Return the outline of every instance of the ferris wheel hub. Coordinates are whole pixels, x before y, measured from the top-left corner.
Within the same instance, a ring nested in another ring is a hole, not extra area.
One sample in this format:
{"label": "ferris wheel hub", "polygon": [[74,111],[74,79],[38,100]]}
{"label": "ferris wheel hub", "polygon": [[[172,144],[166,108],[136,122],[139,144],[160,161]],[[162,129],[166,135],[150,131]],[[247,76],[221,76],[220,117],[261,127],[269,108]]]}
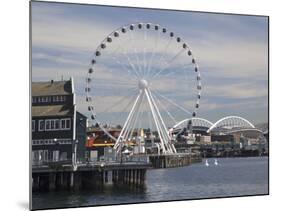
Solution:
{"label": "ferris wheel hub", "polygon": [[143,79],[142,79],[138,81],[140,82],[139,83],[138,86],[139,84],[139,89],[143,90],[147,88],[148,87],[148,83],[147,80]]}

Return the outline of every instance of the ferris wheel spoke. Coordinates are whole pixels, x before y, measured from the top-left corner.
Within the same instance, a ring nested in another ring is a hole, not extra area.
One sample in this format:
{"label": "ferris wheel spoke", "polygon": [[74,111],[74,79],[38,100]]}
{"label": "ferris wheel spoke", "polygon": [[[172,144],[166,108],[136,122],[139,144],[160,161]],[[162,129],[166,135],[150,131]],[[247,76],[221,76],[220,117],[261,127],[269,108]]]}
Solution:
{"label": "ferris wheel spoke", "polygon": [[[115,54],[111,55],[111,57],[121,68],[124,72],[127,72],[133,76],[137,81],[139,78],[137,74],[132,73],[132,71],[128,68],[121,62],[119,60],[116,56],[113,55]],[[112,73],[113,73],[111,69],[110,71]]]}
{"label": "ferris wheel spoke", "polygon": [[146,71],[147,66],[146,68],[146,62],[147,64],[146,59],[146,47],[145,42],[146,44],[146,38],[147,34],[145,33],[147,33],[145,29],[142,31],[144,32],[143,37],[144,42],[143,49],[143,63],[142,61],[143,65],[143,69],[142,76],[143,79]]}
{"label": "ferris wheel spoke", "polygon": [[[162,66],[162,62],[165,63],[166,63],[166,59],[164,58],[168,57],[164,55],[168,52],[168,51],[172,43],[172,39],[173,40],[171,36],[168,41],[161,51],[161,52],[165,52],[161,54],[161,55],[157,60],[159,65]],[[156,69],[155,71],[157,71]]]}
{"label": "ferris wheel spoke", "polygon": [[164,104],[161,103],[159,98],[154,94],[151,93],[151,94],[158,103],[158,106],[159,104],[161,108],[165,111],[172,121],[176,124],[177,122],[173,115],[166,109],[166,105],[165,107]]}
{"label": "ferris wheel spoke", "polygon": [[129,55],[128,54],[125,48],[124,49],[124,45],[121,44],[119,38],[118,41],[120,49],[123,49],[121,53],[122,53],[123,56],[127,59],[128,63],[133,71],[134,71],[135,75],[139,80],[141,76],[140,75],[136,69],[136,68],[132,62]]}
{"label": "ferris wheel spoke", "polygon": [[136,86],[136,84],[131,83],[127,82],[127,83],[123,81],[119,80],[119,81],[116,79],[114,79],[114,81],[106,79],[96,79],[94,80],[93,81],[93,85],[96,86],[104,86],[106,84],[107,87],[111,85],[126,86],[129,88],[137,87]]}
{"label": "ferris wheel spoke", "polygon": [[[136,79],[137,79],[138,81],[139,77],[138,71],[135,71],[134,66],[131,62],[130,58],[123,44],[122,45],[120,41],[117,37],[117,44],[118,44],[116,48],[110,54],[110,58],[114,58],[113,59],[117,64],[121,66],[124,71],[127,72]],[[124,62],[120,61],[120,59],[116,56],[114,55],[118,55],[120,58],[120,55],[123,55],[128,61],[131,68],[126,67],[124,64]]]}
{"label": "ferris wheel spoke", "polygon": [[134,35],[132,31],[130,31],[129,35],[130,33],[131,46],[129,47],[133,48],[134,53],[136,61],[136,63],[138,70],[139,75],[142,71],[142,68],[140,64],[140,59],[138,55],[139,55],[139,51],[138,53],[137,49],[134,44],[136,43],[135,38],[134,40]]}
{"label": "ferris wheel spoke", "polygon": [[[123,71],[128,73],[133,77],[136,79],[138,79],[137,75],[136,75],[133,73],[132,73],[131,69],[127,68],[123,63],[124,62],[120,62],[116,55],[120,55],[119,56],[124,52],[121,52],[122,48],[122,45],[121,47],[120,42],[117,38],[118,41],[117,42],[119,45],[117,45],[117,46],[112,52],[108,52],[106,51],[104,52],[110,55],[108,57],[114,60],[116,64],[118,64],[121,68]],[[105,64],[107,64],[111,61],[104,61]],[[110,71],[113,75],[112,69],[109,69],[109,73]]]}
{"label": "ferris wheel spoke", "polygon": [[158,47],[158,42],[160,33],[158,29],[158,31],[157,35],[154,41],[154,46],[153,51],[151,56],[150,54],[150,59],[148,63],[148,70],[146,75],[144,76],[150,78],[150,74],[151,66],[152,61],[154,61],[155,54],[155,50],[156,52]]}
{"label": "ferris wheel spoke", "polygon": [[[187,70],[185,67],[183,73],[184,71],[184,75],[186,79],[186,81],[190,80],[190,76],[189,78]],[[189,88],[189,83],[184,83],[184,85],[186,88],[186,90],[192,90],[190,89]]]}
{"label": "ferris wheel spoke", "polygon": [[181,110],[188,114],[189,114],[193,113],[189,111],[176,103],[170,99],[159,93],[154,90],[153,92],[157,95],[161,97],[161,98],[165,100],[171,104],[175,106]]}
{"label": "ferris wheel spoke", "polygon": [[129,97],[128,102],[124,105],[126,106],[123,106],[122,110],[119,112],[118,113],[114,118],[113,120],[117,123],[117,124],[122,125],[122,122],[124,118],[124,114],[127,113],[129,113],[129,108],[132,106],[135,99],[135,96],[137,95],[133,95]]}
{"label": "ferris wheel spoke", "polygon": [[172,63],[173,65],[173,63],[179,56],[180,55],[181,55],[183,51],[184,53],[184,49],[181,49],[172,59],[165,63],[167,64],[154,75],[151,77],[151,79],[155,78],[157,76],[161,73],[169,68]]}
{"label": "ferris wheel spoke", "polygon": [[[169,40],[166,45],[165,45],[163,50],[161,51],[164,52],[166,53],[168,50],[172,42],[172,38],[170,36]],[[164,56],[165,58],[164,54],[162,54],[159,59],[158,61],[161,62],[162,59],[163,61]],[[165,62],[165,59],[164,60]]]}
{"label": "ferris wheel spoke", "polygon": [[[158,77],[153,78],[156,79],[157,79],[161,77],[162,78],[169,77],[174,75],[177,73],[174,71],[167,71],[167,74],[162,74],[160,75],[159,73]],[[188,63],[190,64],[187,64],[181,67],[181,69],[185,69],[184,70],[183,72],[186,74],[184,75],[187,75],[189,70],[189,72],[193,72],[193,69],[189,68],[192,64],[193,66],[193,63]],[[170,67],[167,68],[167,69],[168,70]],[[173,70],[172,68],[171,70]]]}
{"label": "ferris wheel spoke", "polygon": [[[118,64],[118,67],[121,67],[121,70],[128,73],[129,74],[136,80],[138,80],[138,76],[137,78],[136,74],[132,73],[131,69],[130,69],[123,64],[123,63],[118,60],[116,56],[110,54],[110,58],[111,58],[116,62],[114,63]],[[113,69],[108,69],[107,71],[111,73],[113,75],[115,75],[115,72],[114,74]],[[105,63],[107,63],[106,60]]]}
{"label": "ferris wheel spoke", "polygon": [[132,94],[136,93],[136,89],[134,89],[126,95],[121,98],[116,102],[112,103],[114,105],[111,105],[107,107],[103,110],[103,113],[105,113],[112,110],[114,108],[118,106],[119,104],[120,106],[120,103],[124,102],[127,98],[131,96],[136,96]]}

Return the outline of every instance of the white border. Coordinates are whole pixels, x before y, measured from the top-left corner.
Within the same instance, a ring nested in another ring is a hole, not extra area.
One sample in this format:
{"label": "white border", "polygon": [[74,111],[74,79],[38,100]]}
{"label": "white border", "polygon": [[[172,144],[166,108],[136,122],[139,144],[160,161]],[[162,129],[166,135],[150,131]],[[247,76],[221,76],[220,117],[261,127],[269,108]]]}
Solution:
{"label": "white border", "polygon": [[[29,129],[29,100],[28,96],[30,92],[29,87],[29,57],[28,53],[29,47],[29,14],[28,1],[19,0],[1,1],[0,17],[1,24],[1,81],[0,85],[1,95],[1,154],[1,176],[0,180],[1,194],[1,202],[0,206],[1,210],[27,210],[28,204],[29,178],[28,171],[29,167],[28,163],[29,159],[28,151]],[[150,209],[155,210],[159,209],[164,210],[214,210],[218,211],[223,210],[248,210],[255,209],[256,211],[263,210],[276,210],[275,207],[280,207],[280,170],[280,156],[281,142],[279,133],[280,127],[279,121],[277,120],[280,116],[280,91],[281,89],[279,80],[281,71],[280,64],[280,21],[281,19],[279,2],[272,0],[263,1],[259,0],[252,1],[248,0],[176,0],[171,1],[155,0],[143,0],[139,1],[121,0],[74,0],[66,0],[69,2],[77,2],[107,4],[147,7],[194,10],[204,11],[270,15],[270,51],[271,55],[270,62],[271,66],[270,79],[270,116],[271,120],[270,129],[270,170],[271,196],[263,197],[251,197],[224,199],[219,199],[177,202],[116,206],[112,207],[110,206],[90,208],[68,209],[67,210],[82,211],[93,209],[99,211],[108,210],[125,211]]]}

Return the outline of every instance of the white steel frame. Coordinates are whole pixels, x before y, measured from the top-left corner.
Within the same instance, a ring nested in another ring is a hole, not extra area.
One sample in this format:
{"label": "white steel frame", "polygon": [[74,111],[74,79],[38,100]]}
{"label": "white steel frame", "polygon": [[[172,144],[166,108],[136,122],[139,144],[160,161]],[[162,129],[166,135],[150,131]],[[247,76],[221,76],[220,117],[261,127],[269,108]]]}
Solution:
{"label": "white steel frame", "polygon": [[138,116],[140,107],[145,96],[147,100],[152,114],[154,123],[157,129],[158,135],[160,140],[162,152],[164,154],[170,154],[175,153],[177,152],[173,144],[172,143],[172,139],[163,120],[155,101],[150,91],[146,86],[145,88],[141,89],[140,88],[139,94],[138,94],[131,110],[126,120],[117,140],[114,146],[114,150],[115,148],[119,153],[123,143],[129,140],[129,136],[133,129],[135,129],[130,126]]}

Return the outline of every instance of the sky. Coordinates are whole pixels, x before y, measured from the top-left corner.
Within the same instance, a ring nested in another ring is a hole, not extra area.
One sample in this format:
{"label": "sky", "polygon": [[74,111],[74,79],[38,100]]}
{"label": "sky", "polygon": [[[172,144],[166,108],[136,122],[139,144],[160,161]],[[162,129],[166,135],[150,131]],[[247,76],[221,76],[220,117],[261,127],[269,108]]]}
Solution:
{"label": "sky", "polygon": [[[156,23],[174,32],[182,38],[190,47],[199,67],[202,80],[200,106],[196,115],[214,122],[225,116],[233,115],[240,116],[247,119],[254,124],[268,122],[268,21],[266,17],[219,14],[128,8],[52,3],[32,2],[32,81],[47,81],[74,78],[78,110],[87,115],[87,105],[85,101],[85,88],[88,69],[97,47],[110,33],[121,26],[133,23]],[[128,93],[131,85],[139,82],[131,69],[128,78],[123,77],[124,69],[130,69],[130,65],[126,62],[124,54],[141,56],[144,51],[148,54],[146,61],[147,68],[150,61],[152,72],[165,67],[162,62],[163,58],[172,58],[173,53],[177,52],[178,47],[174,42],[167,52],[160,46],[166,46],[169,40],[161,35],[159,41],[155,41],[158,34],[146,32],[140,36],[136,33],[134,37],[124,36],[118,41],[122,48],[118,49],[116,42],[106,49],[101,57],[94,80],[96,84],[94,95],[102,104],[93,103],[97,111],[97,115],[101,114],[101,120],[110,121],[103,110],[105,104],[114,104]],[[192,110],[190,106],[197,101],[193,97],[197,94],[195,76],[194,72],[187,72],[186,81],[181,72],[181,67],[186,60],[186,55],[181,55],[165,75],[161,75],[151,87],[164,94],[185,109]],[[174,115],[177,121],[190,117],[186,114],[178,112],[172,104],[164,101],[157,93],[152,93],[159,104],[160,112],[169,119],[166,110]],[[125,120],[129,110],[122,110],[117,105],[114,112],[123,117],[121,123]],[[114,56],[114,49],[117,49],[119,53]],[[130,62],[136,65],[137,59]],[[116,61],[127,63],[122,65]],[[185,80],[184,85],[179,81]],[[138,53],[132,51],[137,49]],[[156,50],[152,46],[157,46]],[[113,75],[112,70],[116,70]],[[109,86],[108,81],[112,81]],[[145,110],[145,105],[141,108]]]}

